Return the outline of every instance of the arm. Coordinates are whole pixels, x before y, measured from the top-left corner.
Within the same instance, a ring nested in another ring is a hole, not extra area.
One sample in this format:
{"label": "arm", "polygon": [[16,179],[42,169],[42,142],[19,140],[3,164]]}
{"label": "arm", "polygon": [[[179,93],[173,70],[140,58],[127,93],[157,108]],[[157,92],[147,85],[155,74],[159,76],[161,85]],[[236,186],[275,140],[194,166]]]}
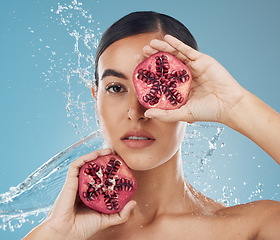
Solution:
{"label": "arm", "polygon": [[251,139],[264,150],[280,165],[280,115],[259,99],[239,85],[235,79],[229,74],[227,70],[214,59],[207,55],[199,52],[186,45],[177,39],[169,35],[165,35],[164,41],[158,40],[152,40],[149,46],[145,46],[143,50],[145,55],[148,56],[158,51],[165,51],[172,54],[187,65],[191,70],[193,77],[192,85],[188,102],[181,109],[171,110],[150,109],[145,112],[146,117],[155,117],[162,121],[184,121],[188,122],[203,121],[210,121],[223,123]]}
{"label": "arm", "polygon": [[246,92],[245,96],[239,104],[233,108],[225,123],[228,126],[246,136],[253,141],[265,151],[280,165],[280,114],[275,111],[250,92]]}
{"label": "arm", "polygon": [[71,163],[63,189],[56,200],[48,216],[44,222],[30,232],[23,240],[40,239],[44,240],[50,239],[54,240],[65,239],[87,239],[96,233],[108,227],[126,222],[128,219],[131,211],[135,205],[135,201],[131,201],[118,213],[110,215],[98,213],[84,205],[78,196],[78,176],[80,167],[85,163],[94,159],[101,155],[106,155],[111,153],[111,149],[102,149],[88,154],[81,157],[72,163]]}
{"label": "arm", "polygon": [[279,202],[269,201],[264,211],[268,212],[268,214],[261,214],[264,215],[262,223],[261,222],[259,233],[257,237],[257,240],[263,240],[261,239],[270,240],[278,240],[280,235],[280,206]]}
{"label": "arm", "polygon": [[280,235],[280,203],[276,201],[269,200],[265,200],[261,201],[253,202],[251,206],[254,206],[253,211],[249,213],[252,220],[257,228],[256,229],[255,239],[258,240],[278,240]]}

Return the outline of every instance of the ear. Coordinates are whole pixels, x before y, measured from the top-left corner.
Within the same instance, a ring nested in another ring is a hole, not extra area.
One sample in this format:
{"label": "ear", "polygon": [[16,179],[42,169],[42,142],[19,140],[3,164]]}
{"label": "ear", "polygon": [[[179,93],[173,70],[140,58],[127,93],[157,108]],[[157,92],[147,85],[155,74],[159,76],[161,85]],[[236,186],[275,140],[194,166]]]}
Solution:
{"label": "ear", "polygon": [[91,92],[94,99],[96,99],[96,91],[93,85],[91,87]]}
{"label": "ear", "polygon": [[93,83],[90,89],[91,89],[92,96],[95,101],[94,100],[94,105],[95,111],[96,119],[98,122],[99,115],[97,107],[97,92],[96,88],[94,84]]}

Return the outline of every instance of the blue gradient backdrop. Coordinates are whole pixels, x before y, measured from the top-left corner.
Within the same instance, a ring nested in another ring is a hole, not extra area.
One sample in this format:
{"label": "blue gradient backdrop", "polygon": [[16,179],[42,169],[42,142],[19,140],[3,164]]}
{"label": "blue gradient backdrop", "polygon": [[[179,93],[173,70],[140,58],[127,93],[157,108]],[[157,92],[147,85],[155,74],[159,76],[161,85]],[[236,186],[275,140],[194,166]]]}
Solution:
{"label": "blue gradient backdrop", "polygon": [[[55,23],[50,21],[50,12],[52,8],[56,9],[58,2],[53,0],[44,1],[40,0],[36,1],[7,0],[1,2],[0,17],[1,35],[0,54],[1,81],[0,94],[0,102],[1,150],[0,193],[8,191],[11,186],[15,186],[19,183],[51,157],[76,141],[81,137],[68,122],[65,109],[67,101],[60,88],[59,83],[46,86],[42,72],[46,71],[50,64],[45,55],[39,53],[39,39],[57,38],[57,43],[52,49],[62,50],[68,47],[72,49],[74,44],[73,38],[69,38],[68,33]],[[201,51],[210,55],[217,59],[239,82],[243,86],[279,112],[280,67],[280,27],[280,2],[276,0],[221,1],[213,1],[209,0],[201,1],[175,0],[171,1],[157,0],[153,1],[149,0],[134,1],[128,0],[111,1],[107,0],[83,0],[83,8],[88,10],[96,21],[100,22],[101,33],[113,22],[122,16],[132,11],[141,10],[154,10],[171,15],[183,22],[190,30],[197,40]],[[252,159],[262,166],[255,177],[260,178],[259,182],[265,182],[268,175],[279,176],[279,168],[269,156],[248,140],[236,132],[226,128],[222,138],[230,152],[238,156],[230,167],[229,172],[238,179],[252,170],[251,165]],[[33,226],[27,223],[13,232],[0,230],[0,239],[21,239]],[[274,177],[273,182],[265,184],[275,185],[279,177]],[[58,1],[62,4],[68,1]],[[92,97],[88,91],[88,98]],[[33,28],[35,33],[30,33]]]}

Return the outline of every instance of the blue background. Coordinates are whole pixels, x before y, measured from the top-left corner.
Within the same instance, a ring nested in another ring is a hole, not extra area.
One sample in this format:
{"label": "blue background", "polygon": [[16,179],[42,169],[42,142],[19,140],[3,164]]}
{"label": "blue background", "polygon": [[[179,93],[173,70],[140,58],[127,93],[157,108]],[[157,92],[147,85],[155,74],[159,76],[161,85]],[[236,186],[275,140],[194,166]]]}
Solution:
{"label": "blue background", "polygon": [[[11,186],[16,186],[46,161],[54,155],[86,135],[86,131],[77,134],[77,129],[68,122],[75,123],[73,119],[68,117],[65,109],[67,99],[63,93],[67,90],[65,75],[61,69],[66,65],[67,52],[73,53],[75,43],[74,38],[69,36],[69,30],[56,19],[56,15],[51,9],[57,10],[58,1],[51,0],[45,1],[33,1],[7,0],[2,2],[0,12],[1,39],[0,50],[1,55],[0,60],[1,75],[0,100],[1,152],[0,193],[8,191]],[[279,96],[280,82],[279,73],[280,59],[280,25],[280,2],[276,0],[226,1],[198,1],[176,0],[170,1],[156,0],[127,1],[89,0],[81,1],[83,8],[93,15],[94,23],[93,28],[103,31],[119,18],[132,11],[143,10],[153,10],[171,15],[185,24],[196,38],[201,51],[210,55],[224,65],[233,76],[244,87],[259,97],[280,113]],[[227,174],[238,181],[251,172],[250,178],[256,178],[256,183],[261,182],[267,186],[272,185],[272,192],[280,190],[274,186],[279,184],[279,168],[268,155],[243,136],[225,127],[222,139],[226,144],[227,152],[234,156],[227,167]],[[13,232],[0,230],[0,239],[18,239],[24,236],[33,226],[27,223]],[[89,91],[83,87],[83,97],[90,100],[91,96]],[[49,68],[56,63],[60,63],[55,70]],[[88,110],[93,116],[95,110]],[[59,1],[61,5],[68,1]],[[90,109],[94,103],[88,103]],[[268,198],[275,195],[268,193]],[[54,56],[51,51],[56,52]]]}

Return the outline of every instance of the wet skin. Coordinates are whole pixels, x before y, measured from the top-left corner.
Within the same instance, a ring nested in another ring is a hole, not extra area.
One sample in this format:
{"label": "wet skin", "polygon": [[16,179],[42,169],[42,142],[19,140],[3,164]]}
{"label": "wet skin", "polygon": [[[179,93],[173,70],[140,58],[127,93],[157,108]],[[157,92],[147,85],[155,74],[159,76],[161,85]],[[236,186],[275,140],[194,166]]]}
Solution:
{"label": "wet skin", "polygon": [[[134,59],[135,55],[141,53],[144,45],[149,43],[150,40],[156,36],[149,33],[147,38],[146,34],[136,38],[133,37],[121,40],[108,47],[100,57],[98,71],[101,78],[97,94],[97,112],[100,120],[102,132],[108,146],[115,150],[126,162],[131,169],[136,170],[149,170],[163,164],[175,155],[179,150],[184,134],[186,124],[182,122],[164,123],[154,119],[145,118],[144,113],[146,109],[139,103],[132,81],[132,75],[137,63]],[[137,135],[138,137],[142,136],[150,139],[141,141],[137,140],[134,141],[126,139],[129,135],[133,136]]]}
{"label": "wet skin", "polygon": [[[165,123],[153,118],[149,119],[144,116],[145,108],[138,102],[132,81],[132,74],[136,66],[135,55],[143,53],[143,47],[149,44],[152,39],[161,37],[156,34],[150,33],[125,38],[114,43],[105,50],[99,61],[99,76],[100,80],[97,95],[97,110],[103,135],[109,147],[122,157],[133,171],[138,181],[138,188],[133,198],[137,203],[131,214],[127,223],[110,227],[96,234],[92,239],[216,239],[262,239],[257,235],[264,220],[269,218],[269,213],[274,209],[279,209],[279,204],[272,201],[265,201],[246,204],[228,208],[204,196],[187,183],[183,176],[180,149],[186,125],[184,122],[177,122]],[[129,140],[127,136],[133,136],[147,138],[144,140]],[[273,229],[264,229],[263,234],[269,231]],[[264,215],[264,209],[268,213]]]}
{"label": "wet skin", "polygon": [[[97,150],[82,156],[70,164],[65,183],[48,216],[42,223],[31,231],[24,239],[154,239],[177,239],[202,240],[233,239],[279,240],[280,232],[280,204],[276,201],[266,200],[230,207],[226,207],[206,197],[197,191],[184,179],[180,151],[180,147],[187,122],[202,121],[212,121],[222,123],[228,126],[249,138],[265,151],[280,165],[279,143],[280,139],[280,115],[257,97],[240,86],[234,78],[214,59],[207,55],[192,49],[170,35],[164,36],[164,41],[154,39],[162,36],[150,33],[125,38],[114,43],[105,50],[100,59],[99,66],[100,81],[96,100],[97,112],[100,120],[102,133],[110,148]],[[133,57],[137,54],[147,57],[158,51],[165,51],[171,53],[186,64],[192,71],[193,79],[190,98],[187,103],[179,109],[168,111],[153,109],[147,110],[139,104],[131,80],[132,73],[137,63]],[[138,187],[131,201],[117,214],[101,214],[85,206],[77,196],[79,169],[87,162],[113,152],[118,154],[125,160],[137,179]]]}

